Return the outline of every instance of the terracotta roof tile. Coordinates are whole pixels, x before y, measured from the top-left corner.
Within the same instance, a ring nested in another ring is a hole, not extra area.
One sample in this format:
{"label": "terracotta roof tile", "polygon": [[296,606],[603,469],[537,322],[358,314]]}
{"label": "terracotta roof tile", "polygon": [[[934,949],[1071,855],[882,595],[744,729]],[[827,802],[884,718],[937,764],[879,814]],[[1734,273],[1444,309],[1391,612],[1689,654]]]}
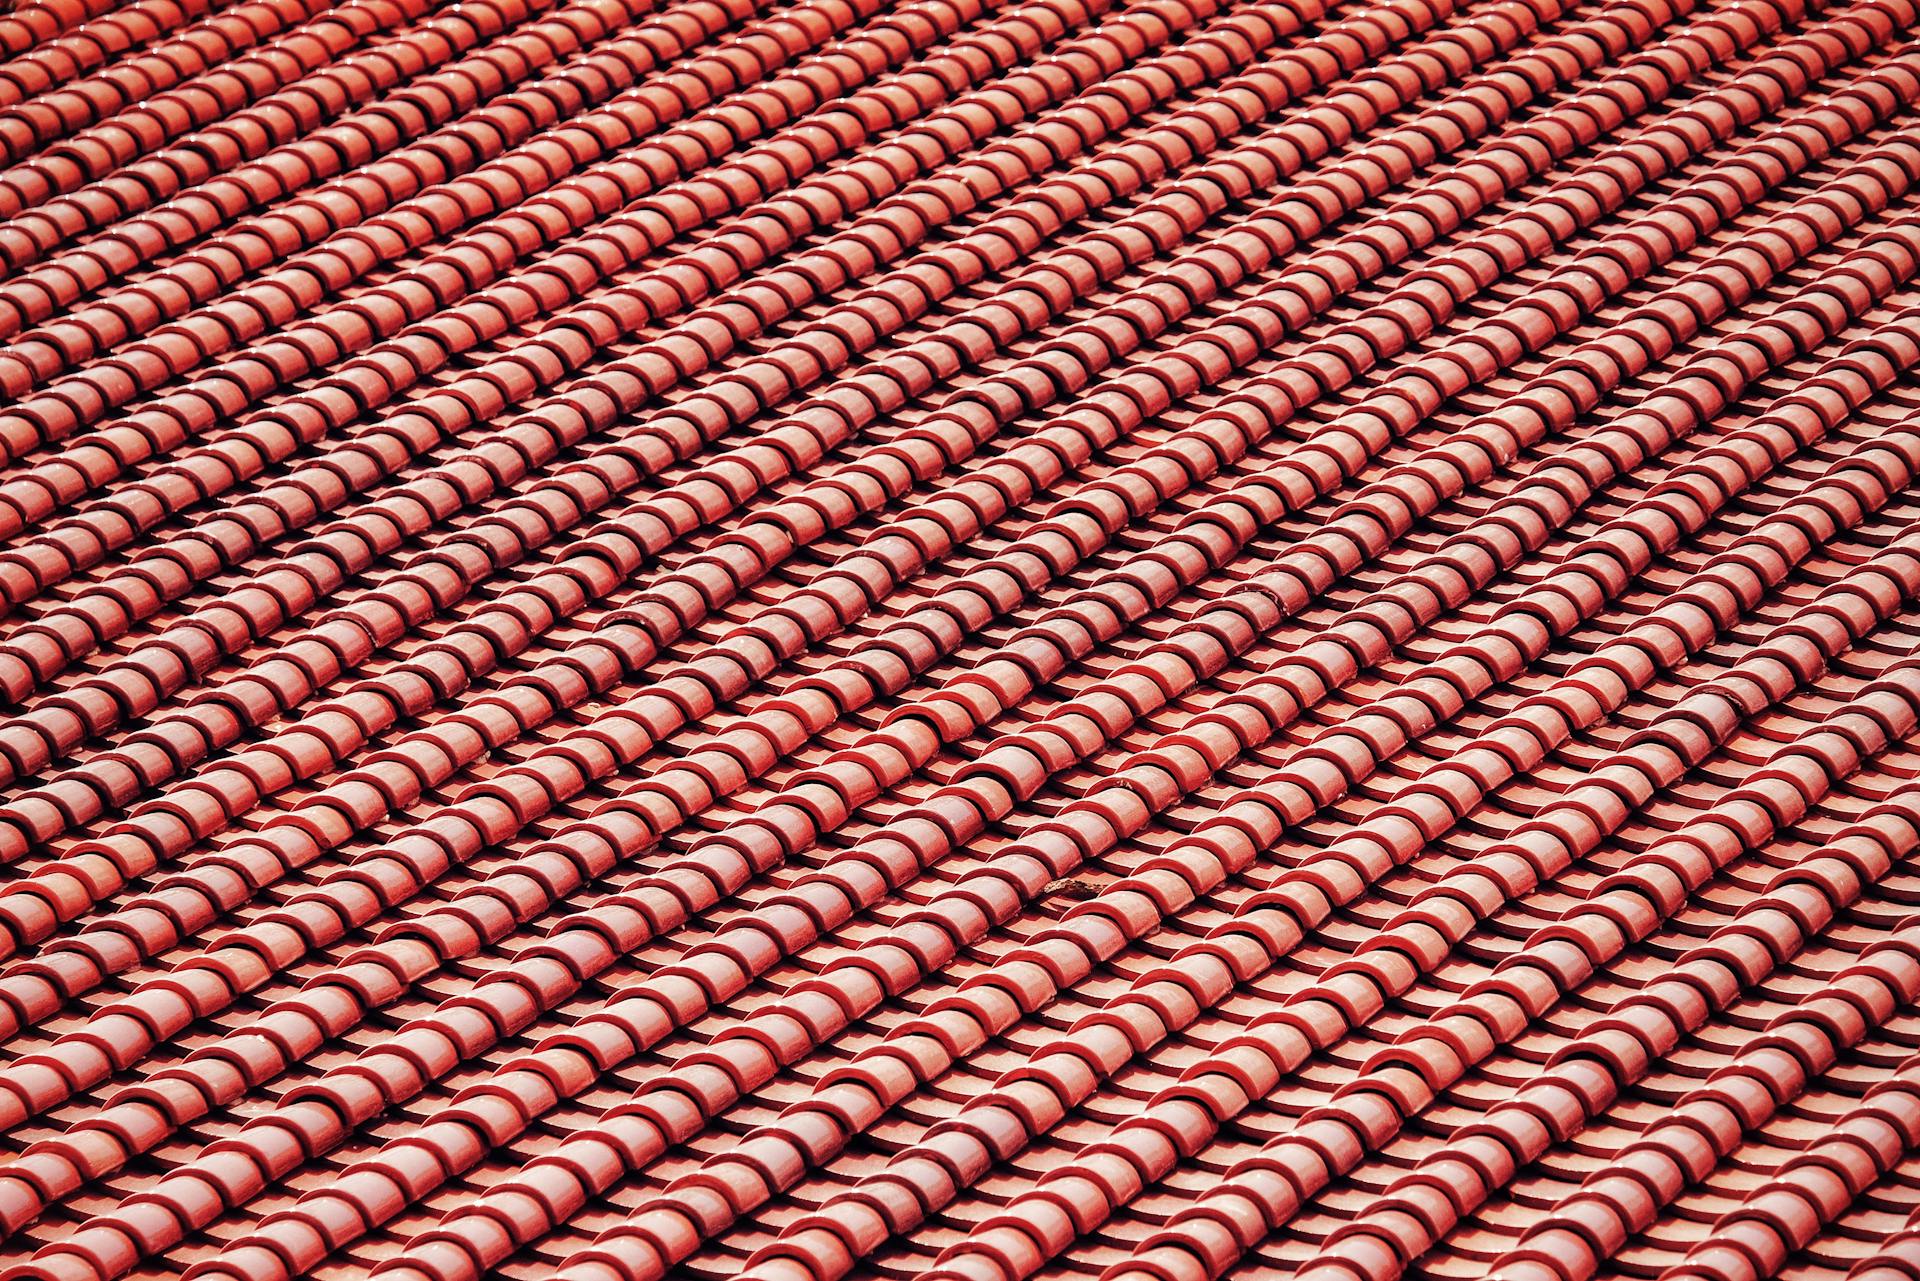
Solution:
{"label": "terracotta roof tile", "polygon": [[1920,12],[1910,0],[462,0],[23,1],[0,22],[0,1277],[294,1279],[1164,1281],[1916,1281],[1920,1276],[1920,655],[1920,129]]}

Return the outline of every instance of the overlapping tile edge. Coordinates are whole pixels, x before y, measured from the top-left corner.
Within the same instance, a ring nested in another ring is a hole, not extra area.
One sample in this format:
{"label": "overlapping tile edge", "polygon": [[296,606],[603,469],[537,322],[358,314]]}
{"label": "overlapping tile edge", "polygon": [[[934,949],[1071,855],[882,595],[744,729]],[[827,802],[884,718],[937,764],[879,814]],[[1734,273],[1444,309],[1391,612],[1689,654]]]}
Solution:
{"label": "overlapping tile edge", "polygon": [[21,0],[0,25],[0,1278],[644,1278],[1299,1281],[1920,1281],[1920,384],[1920,5],[1789,0],[1046,0],[346,0]]}

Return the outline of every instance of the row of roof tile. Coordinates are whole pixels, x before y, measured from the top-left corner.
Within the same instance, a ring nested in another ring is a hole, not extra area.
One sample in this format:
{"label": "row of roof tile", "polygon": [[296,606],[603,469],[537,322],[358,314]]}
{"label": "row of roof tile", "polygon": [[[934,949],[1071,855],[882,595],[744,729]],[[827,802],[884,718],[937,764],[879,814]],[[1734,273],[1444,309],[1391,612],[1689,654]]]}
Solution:
{"label": "row of roof tile", "polygon": [[1920,358],[1920,13],[1909,0],[1042,0],[345,0],[24,1],[0,30],[0,1276],[85,1281],[134,1276],[831,1280],[905,1274],[951,1281],[1451,1278],[1896,1281],[1920,1268],[1920,881],[1914,880],[1920,443],[1909,386]]}

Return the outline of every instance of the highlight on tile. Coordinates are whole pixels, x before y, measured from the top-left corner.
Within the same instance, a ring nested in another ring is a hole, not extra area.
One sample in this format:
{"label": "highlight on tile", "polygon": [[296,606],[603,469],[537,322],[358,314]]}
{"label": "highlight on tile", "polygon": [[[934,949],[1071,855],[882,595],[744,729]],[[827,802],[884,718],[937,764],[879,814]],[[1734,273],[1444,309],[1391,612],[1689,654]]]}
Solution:
{"label": "highlight on tile", "polygon": [[1920,0],[16,0],[0,17],[0,1281],[1920,1281]]}

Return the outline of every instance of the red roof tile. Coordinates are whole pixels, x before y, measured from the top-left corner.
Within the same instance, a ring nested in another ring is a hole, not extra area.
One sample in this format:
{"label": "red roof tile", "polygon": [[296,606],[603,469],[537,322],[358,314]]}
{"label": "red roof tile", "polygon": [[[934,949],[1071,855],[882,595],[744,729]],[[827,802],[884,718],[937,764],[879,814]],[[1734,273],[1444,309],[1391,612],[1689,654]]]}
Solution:
{"label": "red roof tile", "polygon": [[0,26],[0,1278],[938,1281],[1920,1281],[1920,7],[1910,0],[542,0],[22,1]]}

